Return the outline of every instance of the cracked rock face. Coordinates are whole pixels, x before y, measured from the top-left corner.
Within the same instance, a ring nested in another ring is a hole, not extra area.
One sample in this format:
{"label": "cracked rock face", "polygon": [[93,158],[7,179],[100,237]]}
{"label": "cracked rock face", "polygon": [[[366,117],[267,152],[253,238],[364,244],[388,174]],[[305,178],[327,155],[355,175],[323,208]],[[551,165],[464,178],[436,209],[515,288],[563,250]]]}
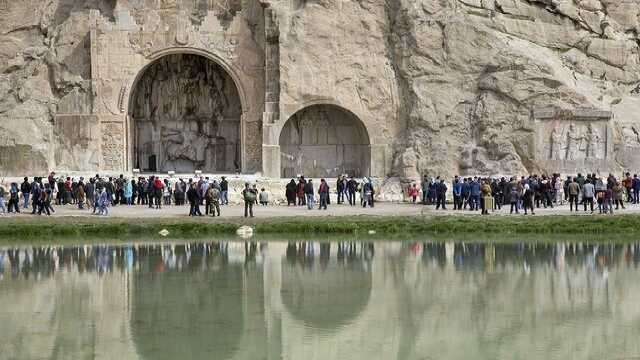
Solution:
{"label": "cracked rock face", "polygon": [[[640,73],[640,5],[634,0],[235,0],[218,18],[227,19],[241,11],[249,18],[263,16],[253,2],[272,9],[279,24],[279,99],[283,117],[292,116],[300,104],[334,98],[362,117],[372,140],[388,147],[386,176],[411,180],[426,174],[437,176],[555,172],[586,166],[591,171],[621,171],[640,167]],[[202,20],[205,1],[167,0],[46,0],[0,1],[0,136],[0,171],[8,175],[34,174],[75,163],[60,153],[60,125],[55,124],[56,115],[92,114],[89,10],[97,10],[110,22],[117,10],[128,7],[134,19],[143,19],[148,2],[192,7],[189,18],[196,23]],[[609,118],[574,115],[584,108],[608,112]],[[541,109],[558,111],[556,116],[537,118],[533,115]],[[589,159],[590,151],[595,145],[602,147],[603,155]],[[561,151],[553,148],[552,131],[560,138]],[[586,159],[573,164],[567,159],[575,152]],[[569,124],[574,124],[576,134],[568,134]],[[600,133],[589,132],[595,122]],[[574,150],[571,136],[579,140]]]}

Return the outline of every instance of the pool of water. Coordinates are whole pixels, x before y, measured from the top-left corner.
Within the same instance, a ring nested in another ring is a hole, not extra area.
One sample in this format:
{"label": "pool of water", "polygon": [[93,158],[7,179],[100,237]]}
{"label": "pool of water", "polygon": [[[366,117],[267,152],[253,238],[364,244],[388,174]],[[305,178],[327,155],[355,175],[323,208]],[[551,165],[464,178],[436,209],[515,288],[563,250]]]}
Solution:
{"label": "pool of water", "polygon": [[454,242],[304,242],[218,242],[165,244],[30,246],[0,247],[0,359],[278,359],[309,360],[346,359],[632,359],[640,356],[640,244],[573,243],[545,244],[481,244]]}

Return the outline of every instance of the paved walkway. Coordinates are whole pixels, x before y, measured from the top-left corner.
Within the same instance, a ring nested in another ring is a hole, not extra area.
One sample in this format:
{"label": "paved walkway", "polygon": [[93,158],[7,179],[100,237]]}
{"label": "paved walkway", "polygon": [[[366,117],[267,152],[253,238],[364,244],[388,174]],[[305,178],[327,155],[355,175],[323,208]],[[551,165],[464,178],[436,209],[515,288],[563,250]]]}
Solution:
{"label": "paved walkway", "polygon": [[[427,206],[404,203],[385,203],[379,202],[372,208],[364,208],[360,206],[336,205],[330,205],[327,211],[317,209],[309,210],[305,207],[289,207],[280,205],[262,206],[254,206],[255,217],[264,218],[279,218],[307,216],[330,216],[341,217],[365,215],[378,216],[422,216],[426,215],[433,216],[452,215],[461,216],[478,215],[480,212],[464,211],[453,211],[450,205],[447,210],[435,210],[434,206]],[[146,206],[116,206],[110,208],[110,218],[166,218],[187,217],[189,206],[165,206],[160,210],[150,209]],[[91,217],[91,210],[80,210],[70,204],[66,206],[54,206],[56,213],[51,217]],[[544,208],[536,209],[536,216],[563,215],[571,215],[568,205],[545,209]],[[235,217],[243,217],[244,207],[239,205],[222,206],[222,214],[223,218]],[[614,210],[614,214],[640,214],[640,205],[627,205],[627,209],[618,211]],[[30,211],[26,213],[0,215],[0,219],[12,217],[26,218],[31,216]],[[509,206],[491,213],[495,215],[509,215]],[[576,214],[582,215],[589,214],[581,211]],[[204,212],[204,206],[201,206],[201,211]]]}

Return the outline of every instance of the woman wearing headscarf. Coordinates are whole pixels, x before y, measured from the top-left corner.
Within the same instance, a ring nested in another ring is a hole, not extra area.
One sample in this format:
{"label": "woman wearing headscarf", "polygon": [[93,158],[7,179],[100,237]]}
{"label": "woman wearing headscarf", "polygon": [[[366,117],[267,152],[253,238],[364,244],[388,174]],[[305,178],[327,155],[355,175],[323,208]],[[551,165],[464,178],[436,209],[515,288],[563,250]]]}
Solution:
{"label": "woman wearing headscarf", "polygon": [[99,211],[98,215],[101,215],[108,216],[109,213],[108,208],[111,203],[111,198],[109,194],[106,189],[107,188],[102,188],[99,198],[98,202],[99,206]]}
{"label": "woman wearing headscarf", "polygon": [[293,204],[295,207],[296,203],[296,198],[297,186],[294,179],[290,179],[292,180],[286,185],[285,192],[286,197],[287,201],[287,205],[289,206]]}
{"label": "woman wearing headscarf", "polygon": [[535,215],[534,210],[534,202],[535,192],[533,191],[528,183],[525,183],[524,187],[523,202],[524,210],[524,214],[527,215],[527,209],[530,209],[532,215]]}
{"label": "woman wearing headscarf", "polygon": [[133,184],[129,181],[125,179],[124,185],[123,194],[127,205],[132,205],[133,188]]}
{"label": "woman wearing headscarf", "polygon": [[19,204],[19,192],[20,194],[19,188],[17,183],[13,182],[10,185],[9,198],[8,207],[8,211],[9,213],[13,212],[14,209],[16,213],[20,213]]}

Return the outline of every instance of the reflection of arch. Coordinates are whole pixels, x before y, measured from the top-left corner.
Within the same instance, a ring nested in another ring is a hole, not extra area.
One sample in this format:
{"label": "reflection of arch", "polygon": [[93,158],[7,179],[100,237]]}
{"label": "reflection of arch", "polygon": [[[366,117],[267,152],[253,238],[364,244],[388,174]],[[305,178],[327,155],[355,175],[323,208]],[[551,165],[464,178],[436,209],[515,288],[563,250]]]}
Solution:
{"label": "reflection of arch", "polygon": [[207,172],[234,172],[242,169],[242,116],[245,104],[237,80],[224,64],[194,51],[186,52],[164,52],[141,70],[134,81],[134,85],[130,93],[128,111],[131,121],[130,128],[132,148],[132,166],[147,171],[161,171],[192,172],[197,169]]}
{"label": "reflection of arch", "polygon": [[150,277],[139,274],[133,291],[131,333],[139,355],[143,359],[200,359],[211,358],[214,353],[216,359],[231,359],[238,350],[243,339],[244,325],[244,315],[242,307],[243,293],[237,290],[243,282],[243,270],[241,265],[227,265],[216,271],[201,273],[193,272],[187,282],[183,276],[175,276],[170,272]]}
{"label": "reflection of arch", "polygon": [[368,176],[370,172],[371,159],[370,136],[365,124],[352,112],[336,104],[318,103],[302,108],[291,116],[284,125],[280,133],[279,140],[281,155],[281,176],[286,177],[292,177],[300,173],[304,174],[308,177],[335,177],[346,173],[353,176]]}
{"label": "reflection of arch", "polygon": [[368,305],[372,290],[372,280],[371,273],[366,271],[362,262],[357,260],[352,264],[340,264],[329,262],[324,269],[317,265],[309,268],[285,265],[282,266],[281,300],[284,307],[294,318],[311,328],[325,330],[333,330],[353,322],[365,309]]}

